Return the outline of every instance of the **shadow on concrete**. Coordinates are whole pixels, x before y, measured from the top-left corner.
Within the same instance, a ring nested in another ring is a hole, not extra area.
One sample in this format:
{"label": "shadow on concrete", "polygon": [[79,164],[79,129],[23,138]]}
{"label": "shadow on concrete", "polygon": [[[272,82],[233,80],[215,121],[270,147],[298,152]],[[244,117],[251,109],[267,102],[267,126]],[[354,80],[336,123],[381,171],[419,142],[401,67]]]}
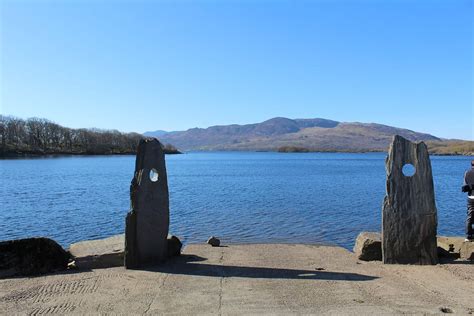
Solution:
{"label": "shadow on concrete", "polygon": [[461,259],[447,258],[439,258],[439,262],[441,265],[443,264],[447,264],[464,265],[474,265],[474,261],[465,260]]}
{"label": "shadow on concrete", "polygon": [[86,268],[83,268],[79,269],[68,269],[62,270],[52,271],[45,273],[36,274],[24,275],[16,274],[18,275],[6,275],[2,274],[2,270],[0,268],[0,280],[10,279],[35,278],[39,278],[47,276],[56,275],[60,275],[79,274],[85,272],[91,272],[92,270],[93,269]]}
{"label": "shadow on concrete", "polygon": [[172,274],[187,275],[217,277],[235,277],[252,278],[275,279],[329,280],[342,281],[368,281],[376,279],[378,277],[364,275],[353,273],[349,273],[322,271],[316,269],[312,270],[303,270],[261,267],[234,266],[200,263],[208,259],[193,255],[183,255],[169,260],[166,264],[145,268],[149,271],[159,272]]}

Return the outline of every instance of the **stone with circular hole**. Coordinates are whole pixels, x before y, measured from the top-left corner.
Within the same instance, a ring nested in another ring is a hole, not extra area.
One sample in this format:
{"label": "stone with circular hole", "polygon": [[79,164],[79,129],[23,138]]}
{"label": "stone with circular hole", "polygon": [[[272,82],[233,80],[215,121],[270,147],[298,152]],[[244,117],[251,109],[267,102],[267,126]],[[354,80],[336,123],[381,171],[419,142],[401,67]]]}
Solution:
{"label": "stone with circular hole", "polygon": [[[401,264],[434,264],[438,262],[436,237],[437,229],[437,215],[431,166],[427,146],[423,143],[414,143],[398,135],[393,139],[386,162],[386,195],[384,199],[382,214],[382,254],[384,263]],[[411,164],[415,170],[411,176],[405,175],[404,166]]]}
{"label": "stone with circular hole", "polygon": [[154,168],[153,167],[150,171],[149,176],[151,181],[153,182],[157,182],[159,179],[159,175],[158,171]]}
{"label": "stone with circular hole", "polygon": [[416,173],[416,169],[412,164],[408,163],[402,167],[402,171],[403,175],[407,177],[411,177]]}
{"label": "stone with circular hole", "polygon": [[132,180],[130,192],[131,198],[131,211],[127,214],[125,236],[125,264],[126,268],[137,268],[146,264],[154,264],[164,261],[167,257],[167,239],[169,228],[169,197],[165,159],[161,143],[156,139],[142,139],[138,146],[136,158],[135,172]]}

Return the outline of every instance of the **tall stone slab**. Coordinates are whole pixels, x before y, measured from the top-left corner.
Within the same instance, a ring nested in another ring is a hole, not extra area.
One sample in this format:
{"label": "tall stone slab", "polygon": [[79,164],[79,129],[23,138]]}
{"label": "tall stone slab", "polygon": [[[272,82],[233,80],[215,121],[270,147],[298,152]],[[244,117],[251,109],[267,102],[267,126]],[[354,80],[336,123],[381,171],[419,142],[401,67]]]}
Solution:
{"label": "tall stone slab", "polygon": [[[386,182],[386,195],[383,202],[382,223],[382,244],[383,262],[390,264],[418,264],[422,265],[437,264],[438,260],[437,253],[437,211],[435,203],[433,180],[430,160],[427,147],[424,143],[413,143],[398,135],[393,138],[385,164],[387,177]],[[411,176],[405,176],[401,169],[407,164],[415,166],[415,173]]]}
{"label": "tall stone slab", "polygon": [[131,209],[126,218],[125,243],[125,268],[137,268],[143,265],[150,264],[155,264],[164,261],[167,256],[167,238],[169,227],[169,197],[165,159],[161,144],[157,139],[144,139],[139,142],[136,158],[135,172],[130,186]]}

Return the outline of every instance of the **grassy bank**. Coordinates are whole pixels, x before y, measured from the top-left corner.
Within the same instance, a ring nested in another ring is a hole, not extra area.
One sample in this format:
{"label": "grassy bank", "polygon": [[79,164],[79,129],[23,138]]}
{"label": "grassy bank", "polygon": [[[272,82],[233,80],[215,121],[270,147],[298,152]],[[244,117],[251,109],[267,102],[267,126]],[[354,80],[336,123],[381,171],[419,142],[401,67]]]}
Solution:
{"label": "grassy bank", "polygon": [[[448,140],[444,141],[430,141],[426,142],[430,155],[451,155],[470,156],[474,156],[474,141],[467,141]],[[378,152],[384,152],[388,151],[388,147],[386,150],[372,150],[368,151],[364,150],[359,151],[355,150],[335,149],[326,149],[322,150],[315,148],[308,148],[300,146],[283,146],[276,149],[277,152],[284,153],[297,153],[320,152],[327,152],[350,153]]]}
{"label": "grassy bank", "polygon": [[428,147],[431,154],[440,155],[459,155],[474,156],[474,141],[431,141],[427,143]]}

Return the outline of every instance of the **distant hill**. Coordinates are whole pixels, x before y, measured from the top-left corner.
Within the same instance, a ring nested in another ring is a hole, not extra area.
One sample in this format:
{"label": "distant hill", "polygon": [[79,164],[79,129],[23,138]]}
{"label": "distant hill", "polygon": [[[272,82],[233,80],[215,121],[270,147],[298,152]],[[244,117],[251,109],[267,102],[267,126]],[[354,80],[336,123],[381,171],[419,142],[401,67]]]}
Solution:
{"label": "distant hill", "polygon": [[155,131],[151,131],[143,133],[144,136],[149,137],[159,137],[164,135],[168,133],[167,131],[161,130],[157,130]]}
{"label": "distant hill", "polygon": [[442,139],[429,134],[421,133],[406,129],[371,123],[348,123],[318,118],[312,119],[292,119],[277,117],[260,123],[241,125],[230,125],[214,126],[207,128],[194,128],[184,131],[166,133],[158,137],[163,143],[171,143],[181,150],[219,150],[228,151],[232,150],[243,151],[247,150],[254,151],[289,151],[286,149],[296,148],[300,151],[323,151],[352,152],[385,151],[390,143],[392,136],[397,134],[413,141],[430,141],[434,143],[445,143]]}

